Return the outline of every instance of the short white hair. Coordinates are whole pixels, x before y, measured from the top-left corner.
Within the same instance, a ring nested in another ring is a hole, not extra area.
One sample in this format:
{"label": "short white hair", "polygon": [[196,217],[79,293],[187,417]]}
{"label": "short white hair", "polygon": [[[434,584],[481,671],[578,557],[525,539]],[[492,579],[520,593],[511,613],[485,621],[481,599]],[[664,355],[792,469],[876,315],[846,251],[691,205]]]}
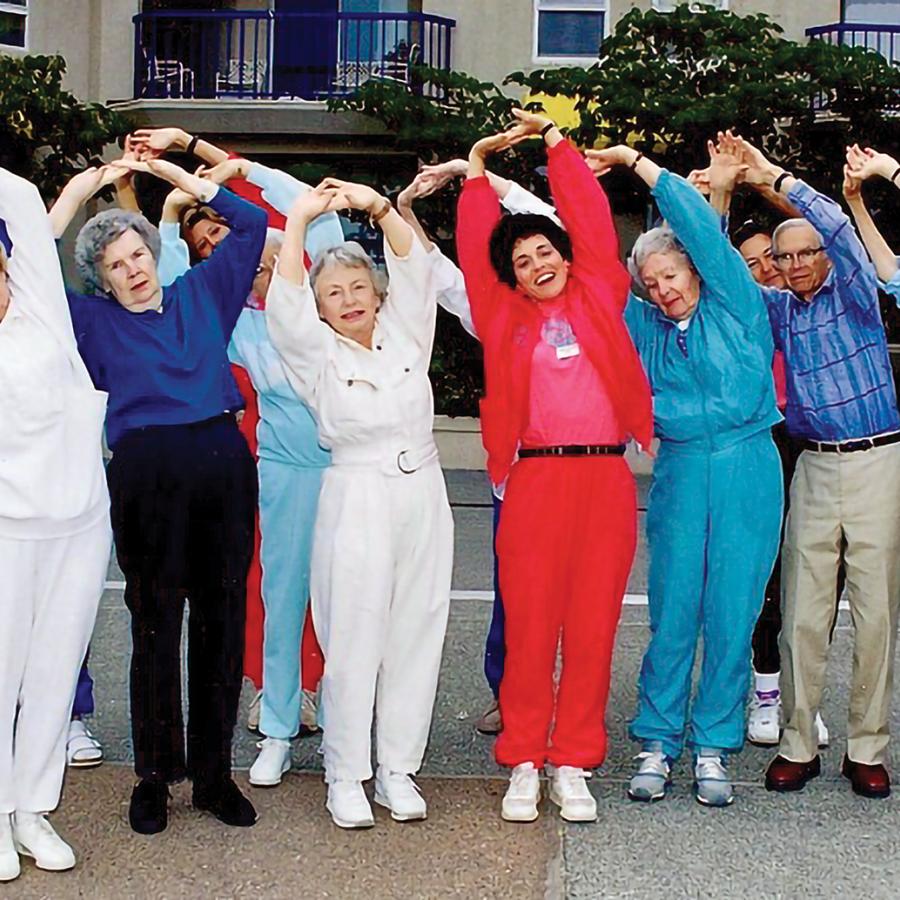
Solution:
{"label": "short white hair", "polygon": [[654,254],[661,254],[672,253],[684,258],[687,264],[693,268],[690,258],[683,246],[669,226],[665,224],[649,230],[639,236],[635,242],[627,262],[629,273],[642,290],[646,290],[641,274],[641,270],[649,257]]}
{"label": "short white hair", "polygon": [[818,242],[819,247],[824,247],[824,240],[820,232],[805,218],[793,218],[784,221],[777,226],[772,235],[773,253],[778,253],[779,236],[788,231],[800,228],[805,228],[812,231]]}
{"label": "short white hair", "polygon": [[325,250],[318,255],[309,273],[310,282],[315,293],[317,279],[326,270],[337,267],[362,268],[369,272],[375,291],[381,301],[385,298],[387,291],[387,275],[378,268],[360,244],[354,241],[347,241]]}

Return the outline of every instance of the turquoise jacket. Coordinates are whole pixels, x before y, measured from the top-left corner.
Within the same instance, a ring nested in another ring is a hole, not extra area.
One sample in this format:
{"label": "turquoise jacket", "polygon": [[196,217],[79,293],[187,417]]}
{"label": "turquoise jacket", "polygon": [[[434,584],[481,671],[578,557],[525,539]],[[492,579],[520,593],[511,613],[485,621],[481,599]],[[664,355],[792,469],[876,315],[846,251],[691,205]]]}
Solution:
{"label": "turquoise jacket", "polygon": [[782,420],[776,406],[772,369],[774,346],[767,310],[758,287],[742,259],[722,232],[720,219],[696,189],[679,176],[663,170],[653,192],[661,212],[686,251],[701,280],[700,299],[684,333],[653,304],[631,295],[624,318],[640,355],[652,389],[655,430],[664,447],[713,451],[725,448]]}

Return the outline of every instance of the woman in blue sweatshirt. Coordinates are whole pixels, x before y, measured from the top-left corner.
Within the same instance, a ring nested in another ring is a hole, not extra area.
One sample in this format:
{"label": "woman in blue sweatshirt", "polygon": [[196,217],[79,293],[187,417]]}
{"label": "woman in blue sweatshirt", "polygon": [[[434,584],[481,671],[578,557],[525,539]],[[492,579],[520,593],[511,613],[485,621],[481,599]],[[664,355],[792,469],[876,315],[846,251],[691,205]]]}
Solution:
{"label": "woman in blue sweatshirt", "polygon": [[[227,346],[255,274],[267,229],[264,211],[166,161],[126,164],[152,172],[211,206],[231,227],[228,247],[162,289],[157,273],[159,233],[143,216],[113,208],[95,215],[79,232],[74,255],[88,295],[69,294],[70,309],[79,350],[97,389],[110,392],[105,434],[113,455],[108,471],[117,559],[126,577],[125,601],[132,615],[131,711],[136,773],[140,779],[131,796],[130,821],[134,831],[153,834],[167,827],[168,784],[189,777],[193,780],[193,804],[231,825],[252,826],[257,815],[231,779],[231,743],[241,686],[246,577],[252,551],[257,486],[255,465],[233,415],[243,404],[229,367]],[[58,237],[96,188],[96,179],[75,177],[50,213]],[[190,714],[186,753],[181,709],[180,644],[185,597],[190,601],[188,664]]]}

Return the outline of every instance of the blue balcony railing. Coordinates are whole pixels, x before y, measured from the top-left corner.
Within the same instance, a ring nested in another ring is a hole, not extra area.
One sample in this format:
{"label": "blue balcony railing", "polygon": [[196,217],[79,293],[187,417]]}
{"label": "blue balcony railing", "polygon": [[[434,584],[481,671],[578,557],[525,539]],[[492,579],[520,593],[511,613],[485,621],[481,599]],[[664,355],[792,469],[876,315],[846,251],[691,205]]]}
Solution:
{"label": "blue balcony railing", "polygon": [[879,53],[894,65],[900,65],[900,25],[885,25],[854,23],[836,23],[827,25],[813,27],[806,30],[806,35],[811,39],[818,39],[834,45],[852,47],[863,47]]}
{"label": "blue balcony railing", "polygon": [[289,98],[319,99],[350,94],[368,80],[400,82],[421,93],[429,88],[416,82],[414,65],[421,64],[445,70],[450,68],[453,19],[419,13],[301,13],[266,10],[222,11],[176,10],[140,13],[134,17],[135,98],[231,98],[264,99]]}

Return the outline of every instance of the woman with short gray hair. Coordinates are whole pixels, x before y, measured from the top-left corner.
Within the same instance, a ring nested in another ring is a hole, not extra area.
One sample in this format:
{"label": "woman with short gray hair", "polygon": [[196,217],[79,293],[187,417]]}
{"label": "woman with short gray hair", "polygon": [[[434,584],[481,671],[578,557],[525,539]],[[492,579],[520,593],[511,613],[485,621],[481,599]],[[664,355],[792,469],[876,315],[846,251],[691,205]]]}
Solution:
{"label": "woman with short gray hair", "polygon": [[[652,386],[656,435],[661,439],[648,504],[650,642],[640,672],[638,710],[630,726],[631,735],[643,745],[627,792],[632,800],[651,801],[665,797],[674,763],[688,743],[692,751],[696,800],[706,806],[726,806],[734,800],[727,756],[742,749],[745,731],[745,699],[751,677],[751,639],[778,547],[783,493],[780,461],[771,436],[771,426],[779,421],[772,376],[773,341],[765,304],[742,258],[731,245],[716,213],[695,188],[631,148],[621,146],[586,154],[600,173],[617,163],[630,167],[651,189],[667,224],[638,237],[628,264],[633,277],[649,296],[649,303],[632,296],[624,315]],[[739,162],[711,147],[710,183],[714,193]],[[691,682],[697,643],[703,634],[703,655],[699,687],[691,704]]]}
{"label": "woman with short gray hair", "polygon": [[[285,241],[266,301],[271,340],[285,361],[291,385],[316,416],[321,444],[332,451],[332,465],[323,475],[313,546],[311,577],[312,614],[326,663],[322,682],[327,809],[341,828],[368,828],[375,823],[362,783],[371,777],[370,735],[374,710],[377,721],[376,803],[389,808],[396,822],[426,818],[426,804],[412,778],[420,767],[427,742],[448,615],[453,545],[453,524],[432,432],[433,400],[428,374],[436,319],[434,292],[430,290],[433,259],[390,203],[369,187],[327,179],[314,191],[300,196],[289,213]],[[348,208],[365,210],[384,232],[389,285],[358,244],[346,243],[321,253],[308,277],[302,262],[308,224],[325,210]]]}
{"label": "woman with short gray hair", "polygon": [[[267,219],[263,211],[170,163],[121,160],[119,166],[153,173],[210,205],[232,224],[227,247],[163,289],[158,274],[159,233],[142,216],[113,209],[96,215],[80,230],[75,255],[90,296],[70,294],[69,302],[78,347],[96,387],[110,392],[105,434],[114,456],[107,470],[117,557],[126,578],[125,602],[132,615],[131,716],[137,783],[132,794],[128,818],[134,831],[146,834],[162,831],[167,825],[168,784],[190,777],[193,781],[193,804],[231,825],[252,826],[257,814],[231,779],[231,743],[241,687],[246,578],[252,551],[257,484],[254,463],[233,416],[244,405],[229,369],[226,347],[253,280],[264,240]],[[50,214],[59,237],[73,216],[97,189],[76,179],[68,184]],[[186,754],[181,704],[181,634],[185,597],[190,600],[188,682],[190,708]]]}

